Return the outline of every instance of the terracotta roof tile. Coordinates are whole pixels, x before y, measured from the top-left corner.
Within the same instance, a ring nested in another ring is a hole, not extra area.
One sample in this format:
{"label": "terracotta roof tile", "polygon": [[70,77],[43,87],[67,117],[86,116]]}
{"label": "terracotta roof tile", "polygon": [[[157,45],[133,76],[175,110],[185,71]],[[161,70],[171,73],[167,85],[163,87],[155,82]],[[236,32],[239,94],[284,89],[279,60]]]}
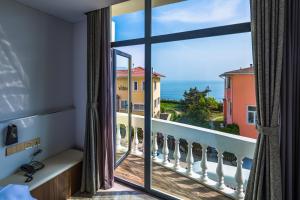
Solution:
{"label": "terracotta roof tile", "polygon": [[220,75],[221,77],[223,76],[235,74],[254,74],[254,67],[251,66],[246,68],[241,68],[237,70],[234,70],[226,72]]}
{"label": "terracotta roof tile", "polygon": [[[136,67],[131,69],[132,71],[132,77],[144,77],[145,73],[145,69],[142,67]],[[128,70],[117,70],[117,77],[127,77],[128,75]],[[153,76],[156,77],[165,77],[165,76],[159,73],[155,72],[153,72]]]}

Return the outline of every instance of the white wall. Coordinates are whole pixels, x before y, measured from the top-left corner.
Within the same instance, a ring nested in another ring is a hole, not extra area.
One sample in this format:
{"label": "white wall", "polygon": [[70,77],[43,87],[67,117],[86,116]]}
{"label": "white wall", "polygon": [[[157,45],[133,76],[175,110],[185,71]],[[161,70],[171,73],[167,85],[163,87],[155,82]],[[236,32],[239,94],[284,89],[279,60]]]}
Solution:
{"label": "white wall", "polygon": [[73,87],[74,91],[74,102],[76,109],[76,147],[82,148],[84,144],[85,123],[86,111],[86,102],[87,96],[86,92],[87,84],[87,26],[86,19],[82,20],[84,21],[74,24],[74,36],[73,40],[74,52],[74,83]]}
{"label": "white wall", "polygon": [[[11,173],[22,163],[28,161],[31,150],[15,154],[11,157],[5,157],[4,153],[5,149],[2,142],[6,126],[9,122],[2,122],[4,120],[37,114],[74,105],[73,98],[73,25],[64,21],[31,8],[22,5],[12,0],[0,0],[0,134],[0,179]],[[75,113],[72,110],[56,114],[37,117],[22,120],[22,119],[13,122],[20,125],[19,130],[20,141],[32,139],[34,137],[41,137],[42,147],[45,147],[42,157],[48,156],[75,145],[74,128]]]}

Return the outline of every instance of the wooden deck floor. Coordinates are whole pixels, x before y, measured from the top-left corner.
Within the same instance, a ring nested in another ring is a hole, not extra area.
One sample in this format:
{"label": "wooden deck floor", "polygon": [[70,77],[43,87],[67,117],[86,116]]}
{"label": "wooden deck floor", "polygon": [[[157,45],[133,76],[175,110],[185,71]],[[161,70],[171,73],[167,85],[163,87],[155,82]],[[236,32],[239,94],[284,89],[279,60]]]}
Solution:
{"label": "wooden deck floor", "polygon": [[[231,199],[199,183],[170,170],[157,164],[153,163],[153,167],[152,182],[153,188],[159,191],[169,194],[173,195],[181,199],[198,200],[231,200]],[[133,155],[129,155],[123,162],[115,171],[116,176],[134,183],[140,185],[144,185],[143,179],[144,179],[144,159]]]}

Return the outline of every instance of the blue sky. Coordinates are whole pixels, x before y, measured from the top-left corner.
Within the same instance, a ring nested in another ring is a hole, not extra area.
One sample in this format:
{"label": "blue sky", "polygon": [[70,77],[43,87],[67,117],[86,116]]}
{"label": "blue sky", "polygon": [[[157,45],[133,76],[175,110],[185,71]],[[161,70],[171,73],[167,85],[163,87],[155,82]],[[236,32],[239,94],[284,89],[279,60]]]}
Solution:
{"label": "blue sky", "polygon": [[[168,80],[220,80],[219,75],[224,72],[242,67],[248,67],[252,61],[252,56],[251,37],[250,33],[238,34],[189,40],[157,44],[152,46],[152,65],[155,71],[165,74]],[[250,21],[250,9],[248,0],[188,0],[182,2],[154,8],[152,20],[152,35],[158,35],[198,29],[244,22]],[[113,17],[116,27],[116,40],[123,40],[144,37],[144,11],[137,12]],[[144,66],[144,45],[117,48],[132,55],[135,66]]]}

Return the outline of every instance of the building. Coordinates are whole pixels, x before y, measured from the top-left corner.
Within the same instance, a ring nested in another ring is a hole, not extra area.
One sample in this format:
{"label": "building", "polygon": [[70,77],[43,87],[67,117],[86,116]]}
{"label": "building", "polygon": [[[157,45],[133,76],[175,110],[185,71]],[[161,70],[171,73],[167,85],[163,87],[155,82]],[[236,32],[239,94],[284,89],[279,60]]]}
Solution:
{"label": "building", "polygon": [[[142,67],[136,67],[132,69],[132,81],[131,79],[132,87],[132,105],[133,103],[132,112],[133,114],[144,115],[144,95],[145,83],[144,79],[145,69]],[[128,70],[117,70],[116,77],[117,75],[116,92],[116,103],[117,111],[122,112],[126,112],[128,105]],[[152,96],[153,94],[153,117],[159,117],[160,113],[160,79],[165,76],[154,71],[152,75],[153,79],[153,91]]]}
{"label": "building", "polygon": [[225,124],[238,124],[240,131],[240,135],[253,138],[257,138],[256,125],[256,106],[255,83],[254,69],[251,64],[249,68],[242,68],[237,70],[226,72],[221,75],[220,76],[225,78],[225,88],[223,105],[224,115],[224,120]]}

